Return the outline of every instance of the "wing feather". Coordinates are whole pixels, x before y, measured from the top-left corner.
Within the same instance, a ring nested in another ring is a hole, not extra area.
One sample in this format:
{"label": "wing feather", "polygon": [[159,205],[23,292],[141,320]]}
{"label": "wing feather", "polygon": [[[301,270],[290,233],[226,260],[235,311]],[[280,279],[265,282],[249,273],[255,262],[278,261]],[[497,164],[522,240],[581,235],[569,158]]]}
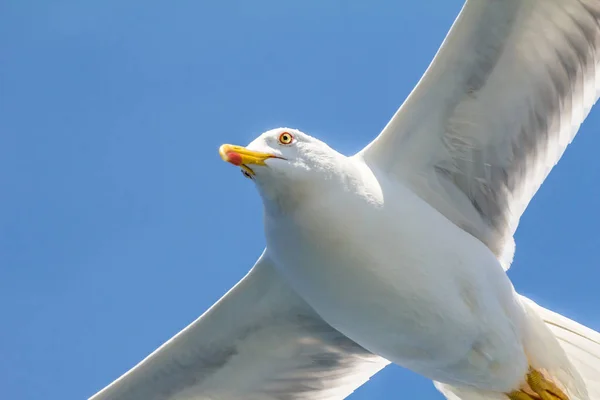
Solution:
{"label": "wing feather", "polygon": [[358,154],[376,171],[393,176],[408,185],[419,195],[456,224],[481,240],[495,253],[506,268],[511,264],[514,248],[513,236],[521,216],[531,199],[572,140],[600,93],[600,0],[468,0],[428,69],[410,95],[378,137]]}
{"label": "wing feather", "polygon": [[279,277],[267,254],[263,254],[249,274],[199,318],[164,344],[133,368],[89,400],[294,400],[307,399],[326,400],[343,399],[390,362],[367,351],[328,325]]}

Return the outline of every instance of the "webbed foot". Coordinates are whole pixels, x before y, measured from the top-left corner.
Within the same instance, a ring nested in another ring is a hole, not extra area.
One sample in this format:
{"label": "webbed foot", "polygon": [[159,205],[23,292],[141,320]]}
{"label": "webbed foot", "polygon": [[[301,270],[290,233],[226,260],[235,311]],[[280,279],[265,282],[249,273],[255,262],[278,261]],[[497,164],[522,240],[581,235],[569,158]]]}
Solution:
{"label": "webbed foot", "polygon": [[552,382],[545,378],[539,371],[531,369],[527,376],[526,380],[530,390],[518,390],[506,394],[510,400],[569,400],[568,396]]}

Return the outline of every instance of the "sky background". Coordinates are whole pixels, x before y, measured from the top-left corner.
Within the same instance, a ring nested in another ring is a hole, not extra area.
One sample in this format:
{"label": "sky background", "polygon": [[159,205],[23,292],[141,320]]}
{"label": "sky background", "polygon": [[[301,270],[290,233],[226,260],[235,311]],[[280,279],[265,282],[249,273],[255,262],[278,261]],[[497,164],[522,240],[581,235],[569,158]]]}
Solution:
{"label": "sky background", "polygon": [[[206,310],[250,269],[264,245],[260,200],[251,182],[219,159],[217,148],[223,142],[245,144],[267,129],[282,126],[293,126],[320,138],[347,155],[356,152],[378,134],[425,70],[462,5],[462,0],[399,1],[315,0],[195,1],[109,0],[90,2],[71,0],[4,0],[0,6],[0,398],[15,400],[58,400],[85,399],[115,379]],[[517,254],[510,274],[519,292],[600,331],[598,279],[600,173],[597,154],[600,147],[600,109],[595,109],[528,209],[517,232]],[[389,367],[352,395],[350,400],[413,398],[442,399],[429,381],[398,367]],[[230,229],[233,218],[251,227],[243,232]]]}

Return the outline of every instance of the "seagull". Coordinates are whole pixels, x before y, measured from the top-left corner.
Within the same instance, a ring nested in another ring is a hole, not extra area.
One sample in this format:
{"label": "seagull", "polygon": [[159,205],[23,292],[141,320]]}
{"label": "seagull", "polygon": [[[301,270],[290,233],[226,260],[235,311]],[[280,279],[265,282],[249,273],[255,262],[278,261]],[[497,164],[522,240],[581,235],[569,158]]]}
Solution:
{"label": "seagull", "polygon": [[356,155],[344,156],[323,142],[294,128],[279,128],[265,132],[245,147],[225,144],[218,149],[222,159],[240,168],[262,197],[266,247],[248,274],[200,317],[90,399],[95,400],[332,400],[345,398],[391,362],[429,378],[448,400],[600,400],[600,333],[540,306],[516,292],[507,275],[515,249],[513,236],[524,209],[574,137],[600,93],[600,0],[467,0],[421,80],[379,135]]}

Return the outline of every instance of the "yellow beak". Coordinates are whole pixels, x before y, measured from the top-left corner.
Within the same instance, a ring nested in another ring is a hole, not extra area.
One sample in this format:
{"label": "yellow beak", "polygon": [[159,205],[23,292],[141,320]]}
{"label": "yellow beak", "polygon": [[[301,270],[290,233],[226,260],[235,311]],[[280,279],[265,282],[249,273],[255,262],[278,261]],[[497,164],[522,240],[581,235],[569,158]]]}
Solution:
{"label": "yellow beak", "polygon": [[246,172],[251,175],[255,174],[253,170],[248,166],[251,165],[265,166],[265,160],[272,158],[282,158],[272,154],[259,152],[248,149],[244,147],[227,144],[223,144],[219,149],[219,154],[223,160],[237,166],[239,166]]}

